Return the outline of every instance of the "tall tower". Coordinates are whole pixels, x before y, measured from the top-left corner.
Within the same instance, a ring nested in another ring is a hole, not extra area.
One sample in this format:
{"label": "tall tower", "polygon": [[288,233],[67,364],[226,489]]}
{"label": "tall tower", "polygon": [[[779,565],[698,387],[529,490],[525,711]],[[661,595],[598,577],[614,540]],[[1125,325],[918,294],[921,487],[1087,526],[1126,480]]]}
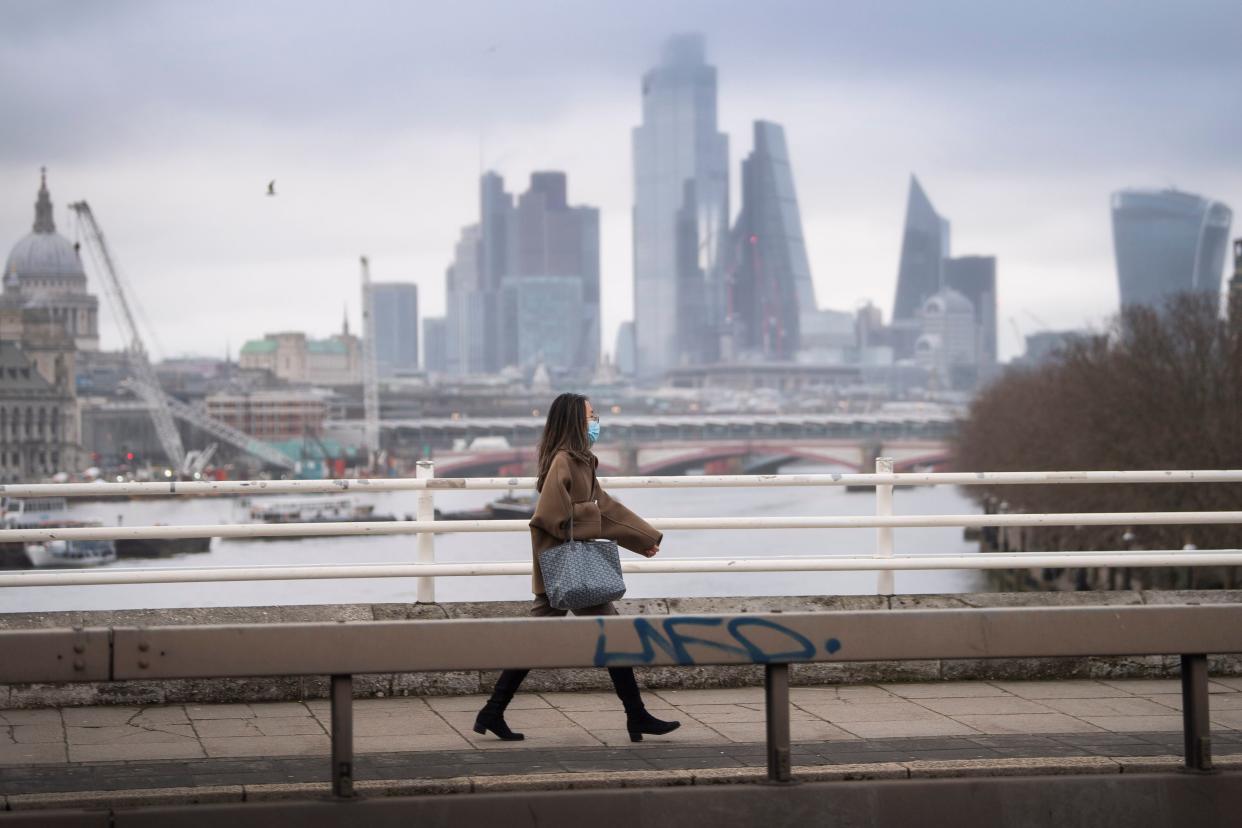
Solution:
{"label": "tall tower", "polygon": [[949,223],[937,213],[916,177],[911,175],[893,315],[893,321],[914,318],[924,302],[943,287],[944,261],[949,255]]}
{"label": "tall tower", "polygon": [[817,309],[791,167],[783,128],[774,122],[754,122],[754,150],[742,163],[742,208],[732,235],[730,275],[726,287],[725,312],[732,324],[735,344],[740,352],[758,354],[770,359],[791,359],[801,344],[802,318]]}
{"label": "tall tower", "polygon": [[[717,129],[717,70],[706,62],[703,36],[689,34],[672,37],[664,46],[661,62],[645,74],[642,81],[643,121],[632,133],[634,168],[633,239],[636,369],[640,378],[656,379],[683,362],[701,361],[716,345],[720,315],[720,265],[727,243],[729,212],[728,175],[728,138]],[[678,318],[689,309],[703,309],[690,319]]]}
{"label": "tall tower", "polygon": [[1158,306],[1174,293],[1201,292],[1219,296],[1233,213],[1225,204],[1176,190],[1124,190],[1113,194],[1111,206],[1116,263],[1122,306],[1137,304]]}

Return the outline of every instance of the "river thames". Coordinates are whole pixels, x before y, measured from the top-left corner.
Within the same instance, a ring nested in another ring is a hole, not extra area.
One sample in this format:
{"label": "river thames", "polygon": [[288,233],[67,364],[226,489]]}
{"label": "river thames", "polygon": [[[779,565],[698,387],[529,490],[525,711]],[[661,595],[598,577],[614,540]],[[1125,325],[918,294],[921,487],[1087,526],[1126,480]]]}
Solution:
{"label": "river thames", "polygon": [[[0,612],[171,607],[414,602],[417,579],[367,579],[15,588],[0,590]],[[874,493],[850,493],[835,487],[616,490],[616,497],[644,517],[874,515]],[[417,535],[261,540],[212,539],[210,552],[162,559],[118,561],[112,568],[416,562]],[[778,572],[770,573],[627,574],[628,598],[658,597],[873,594],[877,588],[875,572]],[[873,554],[876,543],[876,529],[696,530],[667,532],[660,558],[697,558]],[[232,497],[71,504],[70,518],[124,525],[237,523],[246,511]],[[437,561],[528,561],[531,549],[527,532],[438,535],[435,540]],[[435,597],[441,602],[529,599],[529,576],[438,577]],[[953,487],[917,487],[894,492],[896,514],[966,514],[980,511],[961,491]],[[984,576],[975,570],[896,571],[894,584],[898,593],[951,593],[986,590]],[[978,545],[964,540],[961,528],[914,528],[894,530],[896,554],[976,554]],[[360,495],[360,502],[375,503],[375,513],[412,518],[416,510],[416,492]],[[483,506],[500,492],[436,492],[436,506],[445,511]],[[799,467],[800,474],[840,469]]]}

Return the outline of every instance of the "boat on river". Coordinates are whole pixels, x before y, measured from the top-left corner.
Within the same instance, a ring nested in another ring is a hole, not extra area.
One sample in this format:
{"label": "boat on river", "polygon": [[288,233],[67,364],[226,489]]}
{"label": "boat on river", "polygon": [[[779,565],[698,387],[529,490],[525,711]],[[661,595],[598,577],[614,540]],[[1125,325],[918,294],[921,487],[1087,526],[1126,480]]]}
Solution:
{"label": "boat on river", "polygon": [[[47,541],[7,543],[0,544],[0,565],[15,569],[36,568],[77,568],[97,566],[113,562],[118,558],[113,541],[104,540],[56,539]],[[0,523],[6,529],[88,528],[101,526],[100,522],[69,520],[67,499],[56,497],[38,498],[4,498],[0,505]]]}
{"label": "boat on river", "polygon": [[113,540],[88,540],[74,539],[26,543],[23,550],[29,564],[32,568],[81,568],[98,566],[115,562],[117,558],[117,552]]}
{"label": "boat on river", "polygon": [[384,521],[395,520],[392,515],[375,515],[373,504],[361,503],[352,498],[315,499],[306,498],[292,500],[253,502],[249,503],[248,516],[250,523],[280,524]]}
{"label": "boat on river", "polygon": [[449,511],[436,510],[435,517],[439,520],[530,520],[533,516],[538,496],[530,495],[515,495],[511,493],[491,501],[481,508]]}

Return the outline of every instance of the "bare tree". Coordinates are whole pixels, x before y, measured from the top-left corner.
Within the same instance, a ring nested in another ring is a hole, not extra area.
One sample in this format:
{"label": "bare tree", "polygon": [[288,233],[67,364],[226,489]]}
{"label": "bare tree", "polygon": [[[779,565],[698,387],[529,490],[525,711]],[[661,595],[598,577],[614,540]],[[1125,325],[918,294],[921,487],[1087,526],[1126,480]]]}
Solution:
{"label": "bare tree", "polygon": [[[1044,365],[1011,370],[980,394],[956,437],[956,464],[960,469],[974,471],[1209,469],[1242,468],[1242,301],[1235,300],[1228,320],[1220,318],[1215,296],[1187,294],[1172,298],[1161,311],[1140,305],[1125,308],[1107,333],[1075,340]],[[1150,485],[995,487],[971,492],[991,506],[1003,500],[1013,512],[1237,510],[1242,499],[1242,484],[1166,484]],[[1242,545],[1242,526],[1131,526],[1132,539],[1123,542],[1124,527],[1046,527],[1024,533],[1024,549],[1179,549],[1190,543],[1202,548],[1237,548]],[[1161,573],[1161,585],[1233,585],[1237,572]]]}

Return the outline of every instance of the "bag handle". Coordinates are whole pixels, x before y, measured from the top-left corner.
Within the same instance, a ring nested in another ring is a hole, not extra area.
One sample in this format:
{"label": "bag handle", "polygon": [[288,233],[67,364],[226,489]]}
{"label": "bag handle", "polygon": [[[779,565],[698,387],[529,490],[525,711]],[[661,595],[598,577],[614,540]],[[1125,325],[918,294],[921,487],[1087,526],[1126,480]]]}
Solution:
{"label": "bag handle", "polygon": [[[594,496],[598,487],[597,476],[594,465],[591,465],[592,479],[591,488],[586,502],[598,502]],[[575,503],[572,499],[572,483],[571,483],[570,506],[569,531],[569,542],[573,542],[573,516]]]}

